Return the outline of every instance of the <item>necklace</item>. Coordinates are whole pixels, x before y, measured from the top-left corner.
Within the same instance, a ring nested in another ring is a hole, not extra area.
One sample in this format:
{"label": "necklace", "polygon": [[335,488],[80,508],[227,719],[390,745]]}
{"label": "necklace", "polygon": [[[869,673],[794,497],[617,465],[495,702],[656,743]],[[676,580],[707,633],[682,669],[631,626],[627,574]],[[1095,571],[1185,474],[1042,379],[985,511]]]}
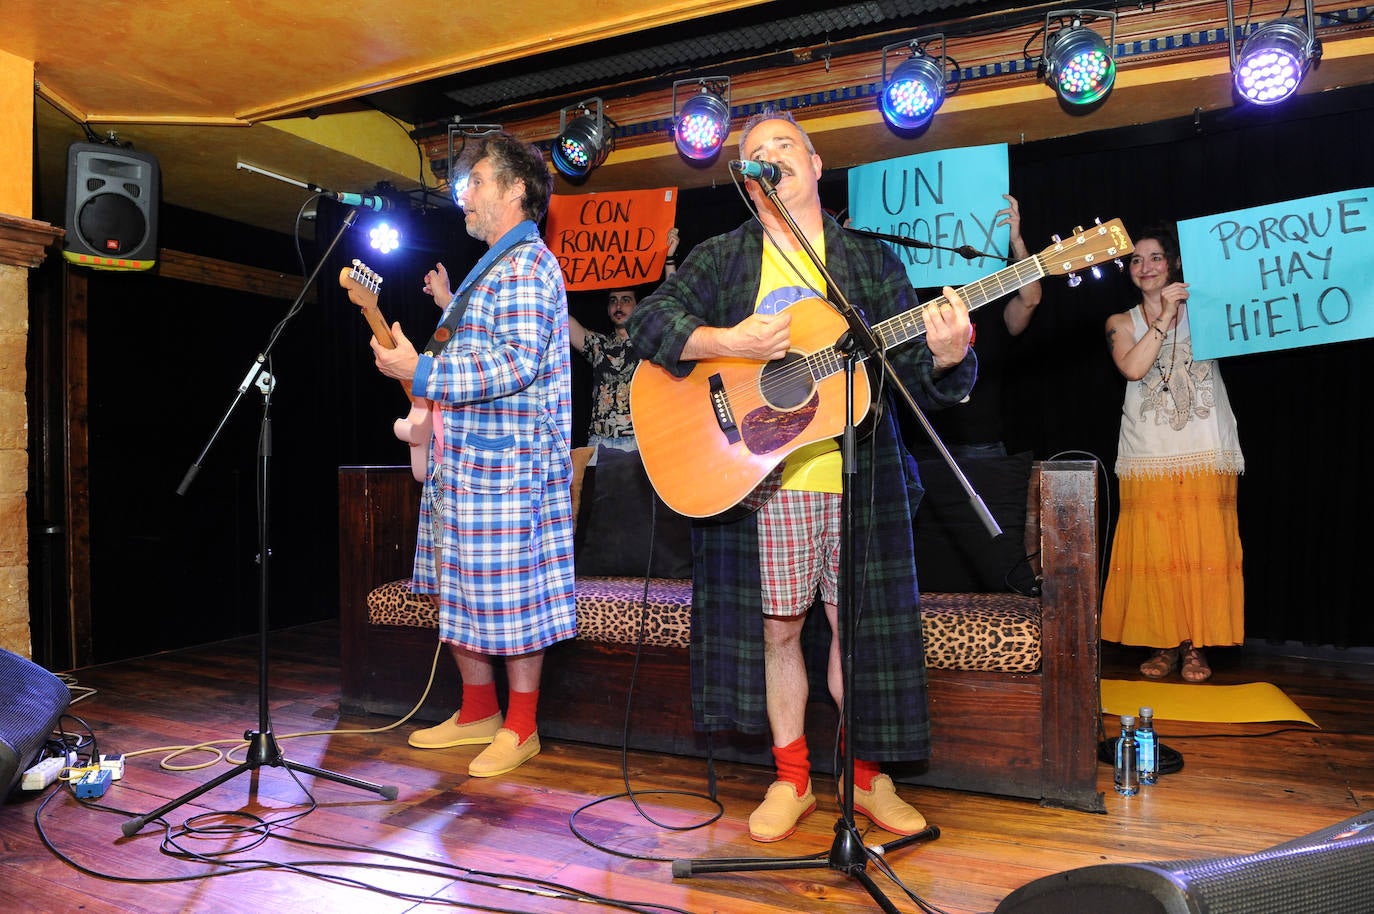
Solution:
{"label": "necklace", "polygon": [[[1174,374],[1176,367],[1177,346],[1175,341],[1170,346],[1170,356],[1168,369],[1167,372],[1157,356],[1155,360],[1155,365],[1159,369],[1161,377],[1161,385],[1162,391],[1166,393],[1170,391],[1169,383]],[[1161,346],[1160,355],[1162,355],[1162,344]]]}

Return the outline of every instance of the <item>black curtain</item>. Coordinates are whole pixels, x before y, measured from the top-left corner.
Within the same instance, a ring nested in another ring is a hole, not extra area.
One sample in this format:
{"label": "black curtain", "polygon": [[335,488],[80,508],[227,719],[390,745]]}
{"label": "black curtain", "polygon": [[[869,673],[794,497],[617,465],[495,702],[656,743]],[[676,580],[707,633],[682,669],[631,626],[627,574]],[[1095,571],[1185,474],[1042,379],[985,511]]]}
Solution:
{"label": "black curtain", "polygon": [[[92,588],[97,656],[102,661],[257,631],[256,481],[262,398],[255,390],[243,398],[185,497],[174,491],[229,404],[249,367],[286,311],[287,302],[144,275],[92,273],[90,304]],[[271,568],[270,614],[273,628],[337,614],[337,468],[344,464],[404,464],[407,450],[391,437],[390,422],[407,408],[401,387],[376,373],[368,345],[371,331],[339,285],[338,274],[356,256],[385,278],[378,306],[416,342],[427,340],[439,313],[421,290],[424,272],[442,259],[456,285],[484,249],[464,233],[461,215],[452,210],[396,216],[406,247],[386,257],[368,249],[369,215],[347,230],[316,286],[317,298],[294,317],[273,350]],[[1374,360],[1374,344],[1364,341],[1223,360],[1248,463],[1240,488],[1241,532],[1246,552],[1247,630],[1249,637],[1341,645],[1374,645],[1374,624],[1358,595],[1363,523],[1372,506],[1360,472],[1370,453],[1360,368]],[[1122,218],[1128,228],[1374,184],[1374,89],[1365,87],[1299,98],[1272,111],[1248,109],[1011,147],[1011,190],[1022,202],[1024,236],[1033,252],[1095,218]],[[1051,277],[1036,319],[1014,348],[1006,400],[1007,445],[1043,458],[1068,452],[1091,453],[1108,468],[1110,506],[1115,506],[1113,466],[1123,385],[1106,352],[1104,319],[1131,302],[1128,280],[1113,272],[1073,289]],[[300,266],[292,240],[163,207],[163,245],[304,276],[338,229],[347,210],[323,200]],[[748,215],[732,185],[683,191],[678,212],[682,258],[699,241],[739,224]],[[570,308],[591,327],[605,327],[604,293],[570,295]],[[587,375],[575,357],[575,441],[585,437]],[[843,169],[822,177],[822,199],[836,212],[847,206]]]}

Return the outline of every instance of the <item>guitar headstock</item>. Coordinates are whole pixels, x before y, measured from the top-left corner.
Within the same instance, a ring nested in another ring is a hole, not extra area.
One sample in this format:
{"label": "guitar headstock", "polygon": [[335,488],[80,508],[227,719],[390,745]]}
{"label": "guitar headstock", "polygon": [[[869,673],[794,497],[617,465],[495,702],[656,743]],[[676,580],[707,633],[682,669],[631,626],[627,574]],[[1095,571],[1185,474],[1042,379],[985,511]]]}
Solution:
{"label": "guitar headstock", "polygon": [[361,307],[375,306],[383,278],[371,270],[361,260],[353,259],[351,267],[341,269],[339,280],[340,285],[347,290],[350,300]]}
{"label": "guitar headstock", "polygon": [[1088,268],[1098,275],[1098,269],[1103,262],[1114,259],[1121,266],[1120,258],[1130,254],[1135,248],[1120,219],[1114,219],[1106,223],[1098,223],[1086,229],[1077,226],[1070,238],[1061,240],[1059,236],[1053,236],[1056,242],[1038,254],[1047,275],[1067,275],[1070,287],[1078,285],[1082,280],[1077,271]]}

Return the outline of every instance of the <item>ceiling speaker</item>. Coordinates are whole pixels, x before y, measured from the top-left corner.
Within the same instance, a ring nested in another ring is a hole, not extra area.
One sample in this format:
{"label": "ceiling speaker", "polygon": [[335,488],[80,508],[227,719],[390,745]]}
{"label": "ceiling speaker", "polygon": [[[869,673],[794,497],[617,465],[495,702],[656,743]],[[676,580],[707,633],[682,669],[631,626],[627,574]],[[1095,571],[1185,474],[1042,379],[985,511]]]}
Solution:
{"label": "ceiling speaker", "polygon": [[151,155],[101,144],[75,143],[69,147],[67,171],[65,260],[98,269],[119,270],[148,270],[155,264],[160,171],[156,158]]}

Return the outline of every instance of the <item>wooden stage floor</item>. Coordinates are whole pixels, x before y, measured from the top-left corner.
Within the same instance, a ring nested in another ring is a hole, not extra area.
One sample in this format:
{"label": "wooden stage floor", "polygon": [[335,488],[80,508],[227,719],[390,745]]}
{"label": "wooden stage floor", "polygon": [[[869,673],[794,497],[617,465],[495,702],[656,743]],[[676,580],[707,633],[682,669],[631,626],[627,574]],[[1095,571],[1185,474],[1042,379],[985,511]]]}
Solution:
{"label": "wooden stage floor", "polygon": [[[193,770],[166,770],[166,748],[220,740],[226,750],[259,722],[258,640],[250,638],[75,671],[76,692],[96,690],[70,709],[96,736],[100,753],[129,753],[125,776],[95,805],[85,806],[64,790],[11,801],[0,810],[0,910],[32,912],[316,912],[385,914],[443,909],[534,912],[622,910],[781,914],[883,910],[858,879],[827,864],[838,809],[832,782],[816,784],[821,807],[790,840],[765,847],[749,841],[745,819],[772,779],[770,770],[720,763],[716,790],[724,813],[713,822],[704,761],[568,743],[546,743],[540,756],[508,776],[483,781],[466,777],[471,748],[424,752],[405,745],[409,724],[385,731],[388,720],[339,714],[338,627],[322,623],[271,635],[268,703],[276,741],[288,761],[399,789],[393,802],[352,785],[268,765],[233,777],[126,838],[122,826],[230,770],[204,752],[171,760],[176,765],[213,764]],[[1367,651],[1297,660],[1274,652],[1214,652],[1215,683],[1270,681],[1284,689],[1323,729],[1281,724],[1210,725],[1161,722],[1162,739],[1186,758],[1183,769],[1128,799],[1113,793],[1110,768],[1099,767],[1106,815],[1043,808],[1032,802],[906,786],[902,790],[940,831],[938,839],[897,848],[885,858],[901,886],[873,863],[864,872],[898,911],[991,912],[1014,889],[1043,876],[1101,863],[1213,857],[1258,851],[1374,809],[1374,668]],[[673,876],[672,860],[821,854],[815,868]],[[1107,645],[1104,677],[1132,678],[1140,656]],[[893,840],[858,817],[870,845]],[[626,776],[637,797],[589,803],[626,792]],[[569,900],[564,888],[607,901]],[[271,827],[226,831],[265,820]],[[416,669],[417,699],[427,672]]]}

